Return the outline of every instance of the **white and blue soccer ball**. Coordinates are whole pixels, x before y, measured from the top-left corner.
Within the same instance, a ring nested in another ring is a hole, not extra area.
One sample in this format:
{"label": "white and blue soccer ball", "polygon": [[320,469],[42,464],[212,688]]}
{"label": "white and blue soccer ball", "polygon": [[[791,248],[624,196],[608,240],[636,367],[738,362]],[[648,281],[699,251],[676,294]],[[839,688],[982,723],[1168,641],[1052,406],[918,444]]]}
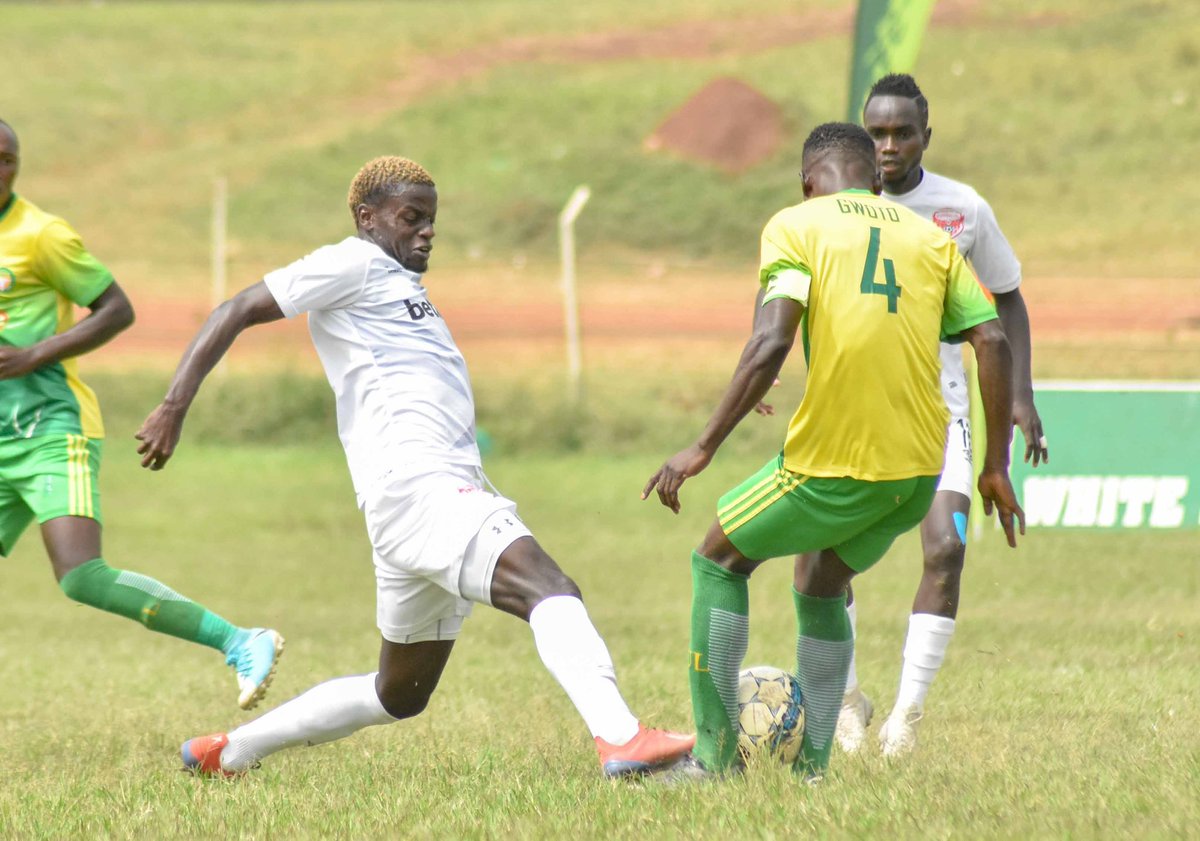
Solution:
{"label": "white and blue soccer ball", "polygon": [[804,730],[804,710],[798,681],[789,673],[771,666],[755,666],[741,671],[739,675],[738,698],[738,745],[741,755],[747,760],[772,757],[785,764],[790,764],[799,756]]}

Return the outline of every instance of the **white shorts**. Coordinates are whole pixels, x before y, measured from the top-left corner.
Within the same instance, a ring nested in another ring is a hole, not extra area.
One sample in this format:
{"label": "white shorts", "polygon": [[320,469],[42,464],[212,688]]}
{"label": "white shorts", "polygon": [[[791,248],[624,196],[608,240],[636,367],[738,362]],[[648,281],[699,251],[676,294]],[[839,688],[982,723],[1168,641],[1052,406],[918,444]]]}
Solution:
{"label": "white shorts", "polygon": [[972,459],[971,429],[969,419],[957,417],[951,419],[948,428],[943,470],[936,492],[951,491],[959,493],[971,499],[974,489],[974,479]]}
{"label": "white shorts", "polygon": [[485,488],[485,477],[452,472],[423,476],[383,490],[364,504],[368,533],[372,542],[377,584],[377,624],[384,639],[398,643],[456,639],[475,601],[490,605],[491,580],[498,557],[515,539],[532,534],[516,515],[516,503]]}

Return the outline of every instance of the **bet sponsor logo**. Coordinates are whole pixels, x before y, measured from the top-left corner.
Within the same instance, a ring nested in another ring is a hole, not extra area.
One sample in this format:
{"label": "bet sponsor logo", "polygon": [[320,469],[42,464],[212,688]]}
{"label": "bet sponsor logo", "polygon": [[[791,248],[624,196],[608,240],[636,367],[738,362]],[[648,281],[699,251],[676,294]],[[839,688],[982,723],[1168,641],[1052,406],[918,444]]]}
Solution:
{"label": "bet sponsor logo", "polygon": [[1023,483],[1023,496],[1027,525],[1034,526],[1124,528],[1178,528],[1190,523],[1185,501],[1189,490],[1189,476],[1028,476]]}
{"label": "bet sponsor logo", "polygon": [[0,293],[9,291],[15,285],[15,274],[10,270],[0,266]]}
{"label": "bet sponsor logo", "polygon": [[932,220],[935,224],[953,238],[956,238],[961,232],[965,224],[965,215],[954,209],[945,208],[932,213]]}
{"label": "bet sponsor logo", "polygon": [[438,318],[442,317],[435,307],[427,300],[416,300],[406,299],[403,302],[411,319],[416,322],[428,316]]}

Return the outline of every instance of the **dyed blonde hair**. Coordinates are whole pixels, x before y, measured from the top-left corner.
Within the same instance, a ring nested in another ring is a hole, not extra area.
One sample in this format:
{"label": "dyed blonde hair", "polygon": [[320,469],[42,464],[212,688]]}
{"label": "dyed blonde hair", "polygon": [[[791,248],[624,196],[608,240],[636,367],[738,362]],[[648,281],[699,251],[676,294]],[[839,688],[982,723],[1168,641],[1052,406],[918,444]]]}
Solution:
{"label": "dyed blonde hair", "polygon": [[361,204],[372,204],[385,195],[399,191],[402,185],[415,184],[435,186],[433,179],[423,167],[410,159],[397,156],[381,156],[366,162],[351,182],[348,195],[348,204],[352,215],[356,215],[356,208]]}

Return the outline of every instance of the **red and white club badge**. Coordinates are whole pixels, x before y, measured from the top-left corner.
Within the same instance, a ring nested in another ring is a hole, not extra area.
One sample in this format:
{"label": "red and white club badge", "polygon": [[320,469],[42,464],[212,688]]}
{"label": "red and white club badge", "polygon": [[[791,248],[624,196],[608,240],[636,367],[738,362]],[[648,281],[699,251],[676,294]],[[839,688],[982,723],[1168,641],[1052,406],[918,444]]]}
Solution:
{"label": "red and white club badge", "polygon": [[953,238],[957,237],[961,232],[965,223],[965,219],[964,214],[956,210],[946,208],[934,212],[932,216],[932,221]]}

